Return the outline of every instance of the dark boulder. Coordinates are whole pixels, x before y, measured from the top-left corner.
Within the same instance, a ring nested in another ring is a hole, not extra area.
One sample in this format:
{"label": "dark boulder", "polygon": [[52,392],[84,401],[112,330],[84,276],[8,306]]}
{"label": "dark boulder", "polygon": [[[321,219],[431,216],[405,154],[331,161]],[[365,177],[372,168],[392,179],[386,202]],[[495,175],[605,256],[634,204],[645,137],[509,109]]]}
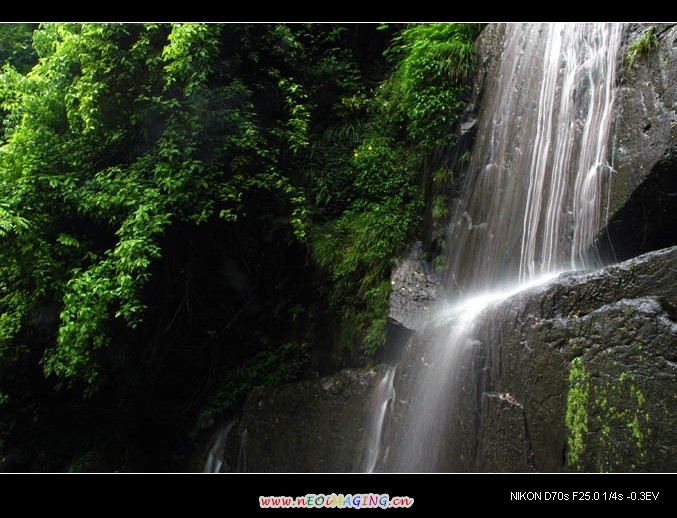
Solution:
{"label": "dark boulder", "polygon": [[677,471],[677,437],[674,433],[674,417],[677,413],[677,286],[677,246],[583,275],[567,274],[545,288],[519,294],[482,314],[476,325],[472,360],[461,381],[456,413],[450,432],[446,470],[462,471]]}
{"label": "dark boulder", "polygon": [[610,179],[608,221],[599,243],[604,256],[622,260],[653,250],[677,244],[674,231],[677,218],[677,88],[674,81],[677,76],[677,24],[631,24],[627,33],[627,44],[631,45],[650,31],[654,32],[656,44],[648,53],[639,56],[631,66],[626,62],[620,75],[620,86],[617,93],[614,125],[613,170]]}
{"label": "dark boulder", "polygon": [[392,323],[413,331],[420,330],[430,317],[432,307],[438,298],[440,279],[432,264],[425,260],[423,252],[419,242],[412,247],[407,255],[398,261],[391,274],[391,290],[389,312],[389,319]]}
{"label": "dark boulder", "polygon": [[247,459],[240,462],[242,469],[249,472],[349,472],[358,470],[365,450],[364,437],[370,410],[369,402],[376,383],[383,375],[385,367],[381,366],[373,369],[344,370],[335,375],[276,387],[252,396],[245,407],[238,430],[241,444],[239,457]]}

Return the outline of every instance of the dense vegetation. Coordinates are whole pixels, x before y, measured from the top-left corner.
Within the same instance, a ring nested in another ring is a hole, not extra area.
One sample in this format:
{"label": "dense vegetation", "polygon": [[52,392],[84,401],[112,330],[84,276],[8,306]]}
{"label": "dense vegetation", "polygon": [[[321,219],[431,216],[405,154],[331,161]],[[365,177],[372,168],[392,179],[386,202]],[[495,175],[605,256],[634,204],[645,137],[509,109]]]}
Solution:
{"label": "dense vegetation", "polygon": [[440,195],[454,181],[448,161],[473,64],[477,26],[462,24],[398,26],[353,25],[41,24],[0,25],[0,115],[4,120],[0,136],[0,445],[5,470],[152,470],[185,469],[192,440],[260,387],[367,361],[385,342],[390,268],[407,243],[424,235],[432,220],[446,216],[446,198]]}

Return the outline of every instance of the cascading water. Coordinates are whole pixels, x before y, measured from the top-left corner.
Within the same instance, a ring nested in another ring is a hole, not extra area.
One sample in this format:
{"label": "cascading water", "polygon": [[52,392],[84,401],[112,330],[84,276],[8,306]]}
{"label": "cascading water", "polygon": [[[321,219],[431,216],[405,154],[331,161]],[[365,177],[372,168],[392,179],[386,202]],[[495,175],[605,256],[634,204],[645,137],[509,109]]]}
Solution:
{"label": "cascading water", "polygon": [[[246,471],[247,465],[247,428],[237,429],[238,417],[232,417],[215,432],[203,468],[203,473],[242,472]],[[239,434],[239,444],[234,447],[233,444],[238,442],[236,441]],[[233,432],[235,435],[234,439],[232,436]],[[229,449],[229,442],[232,444]]]}
{"label": "cascading water", "polygon": [[370,413],[370,421],[367,428],[368,432],[366,438],[363,457],[360,464],[360,471],[369,473],[373,472],[377,464],[379,457],[383,432],[383,424],[388,410],[395,396],[394,385],[394,377],[396,369],[394,366],[389,366],[384,373],[376,388],[372,398],[372,405]]}
{"label": "cascading water", "polygon": [[475,144],[464,190],[450,227],[448,264],[445,282],[451,300],[438,314],[435,331],[428,334],[421,349],[417,349],[415,361],[409,358],[409,368],[398,368],[395,384],[398,393],[390,419],[371,420],[380,427],[368,433],[383,439],[378,464],[367,467],[371,470],[410,471],[437,471],[450,469],[444,459],[457,376],[467,366],[465,354],[473,344],[473,327],[480,324],[482,310],[516,292],[553,277],[558,271],[592,267],[600,263],[591,247],[600,227],[605,186],[612,168],[608,161],[616,69],[623,30],[622,24],[517,24],[507,26],[500,65],[494,77],[488,77]]}
{"label": "cascading water", "polygon": [[523,281],[559,268],[574,269],[596,265],[594,254],[586,253],[600,227],[602,195],[610,167],[607,163],[618,55],[622,34],[622,24],[516,24],[507,26],[500,66],[497,75],[489,78],[466,184],[451,231],[447,285],[458,288],[461,295],[494,288],[497,282]]}
{"label": "cascading water", "polygon": [[203,470],[204,473],[220,473],[224,463],[224,455],[228,439],[232,428],[237,422],[237,418],[232,418],[222,426],[215,436],[211,447],[208,453],[206,461]]}

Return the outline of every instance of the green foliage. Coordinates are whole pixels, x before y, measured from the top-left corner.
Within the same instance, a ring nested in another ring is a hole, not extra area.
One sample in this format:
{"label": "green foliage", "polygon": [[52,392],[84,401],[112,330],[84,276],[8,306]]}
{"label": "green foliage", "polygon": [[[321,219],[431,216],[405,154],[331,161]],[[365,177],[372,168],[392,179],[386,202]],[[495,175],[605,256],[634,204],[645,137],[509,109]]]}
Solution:
{"label": "green foliage", "polygon": [[[366,333],[366,346],[372,354],[385,342],[385,319],[387,312],[390,287],[389,279],[390,269],[394,261],[405,247],[417,224],[417,202],[403,203],[395,199],[389,199],[380,204],[374,203],[359,210],[346,211],[341,217],[318,232],[314,241],[313,254],[318,264],[330,273],[334,288],[333,303],[342,310],[347,325],[357,327],[358,334]],[[348,318],[355,313],[353,307],[364,310],[363,319]]]}
{"label": "green foliage", "polygon": [[[435,222],[443,220],[449,215],[444,199],[450,197],[455,179],[449,167],[450,152],[457,140],[457,129],[469,92],[471,74],[475,64],[475,40],[481,30],[479,24],[421,24],[407,27],[394,40],[388,52],[389,57],[399,60],[394,72],[381,88],[379,109],[386,127],[398,130],[393,138],[408,150],[405,155],[408,169],[417,172],[419,183],[423,188],[422,194],[425,201],[423,215],[423,248],[431,252],[431,230]],[[462,164],[466,162],[462,156],[458,163]]]}
{"label": "green foliage", "polygon": [[26,73],[37,62],[37,55],[32,45],[32,40],[33,32],[36,28],[36,24],[21,23],[2,23],[0,26],[0,65],[8,64],[22,73]]}
{"label": "green foliage", "polygon": [[189,95],[197,88],[203,85],[213,71],[213,66],[218,49],[218,37],[221,27],[217,25],[211,26],[203,24],[182,23],[173,25],[172,29],[167,38],[167,43],[162,50],[161,56],[166,74],[165,87],[169,88],[177,84],[181,85],[185,95]]}
{"label": "green foliage", "polygon": [[454,175],[452,170],[445,167],[440,167],[432,173],[432,179],[433,185],[437,188],[441,188],[450,184],[454,180]]}
{"label": "green foliage", "polygon": [[[43,360],[44,372],[65,381],[80,379],[93,386],[99,373],[97,351],[110,345],[112,322],[119,321],[133,331],[141,322],[147,305],[142,300],[152,266],[163,257],[160,243],[168,228],[176,221],[203,223],[218,215],[226,221],[237,221],[246,192],[265,190],[276,192],[288,201],[290,224],[299,238],[304,238],[307,215],[304,195],[279,169],[284,147],[295,153],[308,145],[308,110],[302,88],[272,67],[263,77],[264,84],[280,92],[280,118],[262,126],[254,104],[255,90],[223,68],[217,71],[213,65],[220,50],[221,26],[200,24],[150,25],[51,24],[40,27],[34,38],[41,62],[23,79],[11,74],[2,80],[18,90],[13,99],[4,100],[10,111],[8,138],[0,164],[2,175],[0,187],[6,207],[0,215],[2,233],[30,229],[21,252],[45,263],[32,276],[35,283],[44,284],[51,278],[58,281],[49,294],[63,303],[56,345],[46,349]],[[91,239],[70,232],[69,226],[74,220],[101,227],[109,244],[92,246]],[[65,271],[59,253],[69,262]]]}
{"label": "green foliage", "polygon": [[448,200],[445,196],[441,195],[436,195],[433,199],[432,212],[432,216],[434,220],[444,220],[448,215]]}
{"label": "green foliage", "polygon": [[[345,182],[346,172],[336,174],[331,194],[342,202],[338,216],[316,227],[311,245],[314,259],[329,275],[332,281],[331,301],[340,311],[344,326],[352,328],[350,333],[338,333],[353,347],[361,341],[369,354],[374,354],[385,341],[387,306],[390,288],[389,275],[394,261],[421,229],[424,196],[433,199],[430,217],[440,220],[447,216],[447,203],[442,191],[451,185],[454,176],[441,157],[440,151],[451,147],[456,138],[454,127],[461,115],[475,58],[474,43],[480,26],[469,24],[442,24],[437,25],[416,25],[405,28],[395,37],[387,54],[395,62],[393,71],[369,100],[360,95],[342,98],[342,106],[347,109],[344,116],[366,112],[366,122],[358,127],[363,131],[359,144],[355,145],[354,124],[339,127],[340,134],[352,145],[352,163],[338,162],[335,167],[340,171],[349,169],[351,182]],[[432,176],[433,192],[422,192],[419,186]]]}
{"label": "green foliage", "polygon": [[651,26],[640,36],[628,45],[623,58],[623,63],[626,68],[631,68],[638,60],[647,56],[657,47],[658,43],[655,26]]}
{"label": "green foliage", "polygon": [[366,297],[370,314],[374,316],[368,325],[364,340],[366,353],[371,356],[373,355],[384,345],[386,338],[387,316],[389,307],[389,298],[391,285],[389,280],[385,280],[380,283],[370,288],[366,293]]}
{"label": "green foliage", "polygon": [[433,266],[437,272],[442,272],[447,268],[446,259],[446,240],[442,238],[436,238],[435,244],[437,251],[431,262]]}
{"label": "green foliage", "polygon": [[383,87],[386,92],[383,108],[389,115],[390,119],[404,124],[408,136],[428,153],[451,144],[456,137],[450,129],[459,120],[464,103],[464,96],[470,86],[468,80],[475,64],[475,53],[474,42],[481,28],[475,24],[419,24],[406,29],[395,39],[389,53],[401,60],[395,72]]}
{"label": "green foliage", "polygon": [[[446,207],[442,193],[455,180],[441,153],[452,144],[474,57],[475,25],[356,26],[240,24],[55,24],[1,26],[0,33],[0,105],[3,127],[0,137],[0,404],[10,418],[0,418],[0,441],[25,448],[28,466],[58,440],[50,430],[66,431],[68,416],[81,425],[58,453],[77,471],[101,458],[110,429],[151,420],[156,425],[176,420],[174,430],[191,430],[197,414],[203,427],[234,407],[252,390],[297,378],[307,366],[310,345],[320,339],[318,322],[335,321],[342,364],[375,352],[384,344],[392,263],[420,231],[424,199],[434,196],[433,217],[444,218]],[[429,178],[435,192],[423,192]]]}
{"label": "green foliage", "polygon": [[214,425],[219,417],[233,411],[238,403],[246,396],[254,391],[281,384],[298,378],[306,365],[309,357],[309,344],[302,342],[284,343],[275,350],[264,350],[227,373],[199,415],[196,426],[192,431],[194,436]]}

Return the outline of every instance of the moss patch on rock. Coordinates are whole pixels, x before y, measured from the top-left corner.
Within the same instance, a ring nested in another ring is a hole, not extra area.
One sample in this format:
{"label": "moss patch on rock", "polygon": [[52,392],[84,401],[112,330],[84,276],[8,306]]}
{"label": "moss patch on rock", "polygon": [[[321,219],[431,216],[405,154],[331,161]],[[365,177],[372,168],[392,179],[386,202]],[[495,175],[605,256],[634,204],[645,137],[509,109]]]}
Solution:
{"label": "moss patch on rock", "polygon": [[634,375],[623,370],[618,376],[601,382],[597,381],[598,376],[592,377],[580,356],[572,360],[568,377],[569,384],[565,422],[568,431],[566,457],[567,465],[574,470],[614,471],[628,465],[634,470],[646,455],[646,436],[651,433],[649,412],[645,409],[646,396],[640,388]]}

